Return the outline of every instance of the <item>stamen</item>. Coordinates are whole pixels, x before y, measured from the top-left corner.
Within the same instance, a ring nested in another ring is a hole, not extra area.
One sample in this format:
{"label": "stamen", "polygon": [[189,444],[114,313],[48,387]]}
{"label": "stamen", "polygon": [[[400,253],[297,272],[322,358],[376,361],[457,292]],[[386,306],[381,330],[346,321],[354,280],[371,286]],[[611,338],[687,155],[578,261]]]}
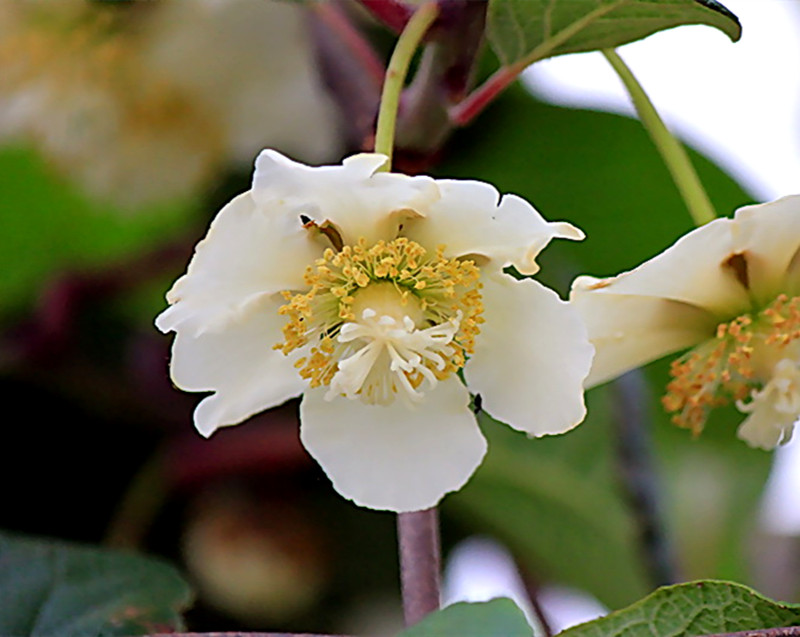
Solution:
{"label": "stamen", "polygon": [[307,270],[305,279],[310,289],[304,293],[283,292],[287,303],[278,311],[288,319],[283,329],[284,341],[274,346],[286,355],[301,347],[311,350],[298,365],[301,377],[308,379],[312,387],[330,385],[327,397],[342,396],[360,399],[369,404],[388,404],[398,396],[412,403],[421,401],[423,381],[429,389],[462,367],[473,350],[475,337],[483,320],[478,268],[470,260],[446,259],[442,245],[431,255],[419,244],[402,237],[389,242],[381,241],[368,248],[362,238],[354,246],[345,245],[338,251],[330,249]]}
{"label": "stamen", "polygon": [[754,315],[746,314],[718,326],[714,338],[702,344],[672,363],[670,373],[673,378],[662,401],[666,410],[673,413],[672,421],[679,426],[690,429],[696,436],[701,432],[712,409],[733,402],[743,411],[747,397],[756,398],[759,388],[770,384],[776,362],[787,356],[786,347],[800,338],[800,297],[789,298],[782,293],[766,308]]}

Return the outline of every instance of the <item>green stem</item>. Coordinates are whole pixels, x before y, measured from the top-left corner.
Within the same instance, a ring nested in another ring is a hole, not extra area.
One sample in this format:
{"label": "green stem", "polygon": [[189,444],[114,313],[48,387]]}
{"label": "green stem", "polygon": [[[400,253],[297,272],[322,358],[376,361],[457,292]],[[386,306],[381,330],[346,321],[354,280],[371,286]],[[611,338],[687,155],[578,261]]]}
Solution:
{"label": "green stem", "polygon": [[400,96],[403,89],[411,60],[423,37],[438,15],[439,11],[437,2],[426,2],[417,9],[400,35],[390,60],[385,76],[377,122],[375,140],[375,152],[385,154],[389,159],[380,169],[388,172],[391,168],[391,161],[394,143],[395,129]]}
{"label": "green stem", "polygon": [[629,94],[641,121],[661,155],[696,225],[700,226],[716,218],[716,213],[701,183],[685,149],[667,128],[646,93],[629,68],[614,50],[606,49],[602,52],[624,84]]}

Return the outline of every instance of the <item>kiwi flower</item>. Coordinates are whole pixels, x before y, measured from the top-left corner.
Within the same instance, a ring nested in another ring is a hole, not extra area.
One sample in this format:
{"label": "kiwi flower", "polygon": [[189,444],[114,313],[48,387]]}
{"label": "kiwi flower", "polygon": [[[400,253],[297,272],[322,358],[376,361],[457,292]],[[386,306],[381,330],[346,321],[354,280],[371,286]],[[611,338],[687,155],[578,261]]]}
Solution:
{"label": "kiwi flower", "polygon": [[732,218],[720,218],[686,234],[667,250],[629,272],[607,279],[580,276],[573,285],[571,300],[585,320],[597,352],[587,385],[599,384],[626,371],[676,351],[692,348],[671,364],[671,379],[662,402],[676,424],[700,433],[712,409],[732,402],[746,417],[738,429],[738,436],[754,447],[770,449],[789,440],[795,423],[800,417],[800,196],[791,196],[769,203],[740,208]]}
{"label": "kiwi flower", "polygon": [[525,276],[537,272],[536,255],[554,238],[582,239],[582,233],[568,223],[546,222],[530,204],[513,194],[501,198],[493,186],[477,181],[441,180],[376,171],[387,161],[383,154],[356,154],[339,165],[312,167],[293,162],[272,149],[259,154],[251,190],[233,199],[215,218],[205,239],[200,242],[184,276],[177,280],[167,296],[170,306],[155,320],[159,330],[176,332],[171,359],[172,382],[186,391],[214,391],[198,405],[194,419],[203,436],[302,394],[300,439],[342,495],[367,508],[409,511],[427,508],[464,484],[482,460],[487,447],[470,405],[470,392],[481,395],[484,410],[532,436],[561,433],[577,425],[585,415],[582,382],[590,368],[593,350],[578,314],[554,292],[532,279],[519,280],[504,271],[509,265]]}

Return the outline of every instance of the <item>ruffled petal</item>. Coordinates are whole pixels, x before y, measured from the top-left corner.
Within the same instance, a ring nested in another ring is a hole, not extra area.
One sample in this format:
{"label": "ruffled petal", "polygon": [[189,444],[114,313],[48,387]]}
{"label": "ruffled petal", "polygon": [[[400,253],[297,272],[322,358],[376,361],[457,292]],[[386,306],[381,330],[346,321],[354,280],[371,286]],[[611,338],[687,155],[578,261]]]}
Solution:
{"label": "ruffled petal", "polygon": [[771,302],[779,293],[794,292],[793,286],[788,284],[800,284],[800,281],[787,281],[787,277],[792,278],[800,274],[800,256],[800,195],[787,197],[765,204],[744,207],[736,211],[734,233],[736,250],[745,258],[750,289],[758,301],[765,304]]}
{"label": "ruffled petal", "polygon": [[591,372],[585,383],[587,388],[604,382],[665,355],[699,343],[714,336],[718,321],[713,314],[696,306],[668,299],[641,296],[583,293],[586,289],[592,289],[599,280],[585,276],[577,278],[573,285],[571,303],[583,318],[588,330],[589,338],[596,350]]}
{"label": "ruffled petal", "polygon": [[498,191],[488,183],[468,180],[437,180],[442,197],[432,204],[424,218],[408,220],[403,233],[430,250],[444,244],[446,256],[476,256],[480,265],[499,270],[508,265],[514,265],[522,274],[534,274],[539,268],[535,259],[553,238],[583,239],[584,235],[580,230],[565,222],[548,222],[525,200],[515,195],[506,195],[500,200]]}
{"label": "ruffled petal", "polygon": [[196,335],[221,328],[228,320],[234,320],[253,303],[284,289],[295,289],[304,286],[303,277],[306,267],[321,255],[322,247],[296,218],[287,214],[277,204],[267,209],[257,206],[249,192],[235,198],[223,208],[214,220],[207,235],[197,246],[186,273],[176,281],[166,297],[171,306],[156,319],[156,326],[164,332],[185,327]]}
{"label": "ruffled petal", "polygon": [[586,329],[577,311],[559,298],[556,293],[533,280],[515,280],[505,274],[494,274],[484,280],[483,296],[485,321],[476,340],[475,350],[463,371],[471,392],[481,394],[483,407],[489,414],[517,429],[536,436],[566,432],[584,419],[583,382],[589,372],[594,349],[588,340]]}
{"label": "ruffled petal", "polygon": [[713,221],[685,235],[663,252],[634,269],[611,278],[598,280],[592,285],[582,285],[574,294],[594,294],[657,297],[679,301],[710,311],[721,319],[728,320],[748,310],[750,306],[748,291],[742,282],[736,268],[731,265],[731,258],[738,253],[734,237],[733,220],[722,218]]}
{"label": "ruffled petal", "polygon": [[276,313],[281,301],[273,299],[263,299],[249,307],[247,312],[238,316],[236,321],[228,323],[225,330],[194,335],[186,331],[179,331],[173,343],[170,373],[175,386],[188,391],[214,391],[213,395],[206,397],[197,407],[194,417],[196,429],[205,436],[210,436],[217,428],[236,424],[265,409],[276,406],[301,393],[306,384],[293,366],[293,360],[271,346],[282,340],[281,329],[285,319]]}
{"label": "ruffled petal", "polygon": [[396,173],[374,172],[387,161],[385,155],[364,153],[347,158],[342,165],[312,167],[292,161],[274,150],[264,150],[257,158],[253,186],[253,195],[258,204],[269,208],[276,202],[289,209],[294,218],[305,217],[321,225],[327,221],[334,225],[345,245],[354,245],[362,236],[369,245],[381,239],[388,240],[396,238],[400,226],[406,218],[424,216],[429,206],[440,197],[435,180],[424,176],[412,177]]}
{"label": "ruffled petal", "polygon": [[357,400],[337,398],[327,402],[324,388],[307,391],[300,406],[301,441],[328,475],[337,491],[360,506],[399,512],[420,510],[435,506],[446,493],[462,487],[480,463],[486,451],[486,443],[469,408],[469,393],[457,378],[451,377],[426,394],[424,402],[411,409],[399,400],[387,406],[366,405]]}

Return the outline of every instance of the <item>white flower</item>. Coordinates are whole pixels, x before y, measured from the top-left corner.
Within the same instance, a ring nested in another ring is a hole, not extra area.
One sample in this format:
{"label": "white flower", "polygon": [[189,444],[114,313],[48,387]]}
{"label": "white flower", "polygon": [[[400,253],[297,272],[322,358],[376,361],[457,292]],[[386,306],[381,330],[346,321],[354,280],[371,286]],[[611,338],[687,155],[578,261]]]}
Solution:
{"label": "white flower", "polygon": [[14,0],[0,3],[0,140],[33,143],[41,154],[93,195],[127,206],[137,206],[194,194],[223,163],[247,162],[265,143],[312,161],[327,159],[336,145],[333,110],[315,76],[312,53],[305,37],[302,8],[268,0],[215,0],[139,2],[88,2],[84,0]]}
{"label": "white flower", "polygon": [[487,447],[470,406],[469,390],[482,396],[484,408],[497,418],[533,436],[565,432],[585,417],[582,382],[589,370],[593,350],[577,313],[551,290],[530,279],[517,280],[503,270],[512,265],[524,275],[537,272],[535,258],[553,237],[580,239],[583,233],[567,223],[548,223],[527,202],[511,194],[501,198],[491,185],[475,181],[437,180],[376,171],[387,159],[379,154],[358,154],[335,166],[307,167],[268,149],[258,156],[252,189],[231,201],[217,216],[184,274],[167,294],[171,306],[157,318],[161,331],[176,330],[171,366],[173,382],[186,391],[214,391],[195,410],[195,425],[204,436],[303,393],[300,411],[302,442],[331,478],[337,491],[363,506],[398,511],[420,510],[435,505],[447,491],[459,490],[480,463]]}
{"label": "white flower", "polygon": [[571,301],[584,317],[597,352],[588,384],[595,385],[662,356],[689,347],[694,348],[672,364],[672,380],[662,401],[676,423],[700,433],[712,408],[732,402],[747,416],[737,434],[753,446],[769,449],[789,440],[800,413],[800,196],[791,196],[770,203],[738,209],[733,219],[720,218],[687,234],[667,250],[631,271],[606,280],[580,276],[574,283]]}

